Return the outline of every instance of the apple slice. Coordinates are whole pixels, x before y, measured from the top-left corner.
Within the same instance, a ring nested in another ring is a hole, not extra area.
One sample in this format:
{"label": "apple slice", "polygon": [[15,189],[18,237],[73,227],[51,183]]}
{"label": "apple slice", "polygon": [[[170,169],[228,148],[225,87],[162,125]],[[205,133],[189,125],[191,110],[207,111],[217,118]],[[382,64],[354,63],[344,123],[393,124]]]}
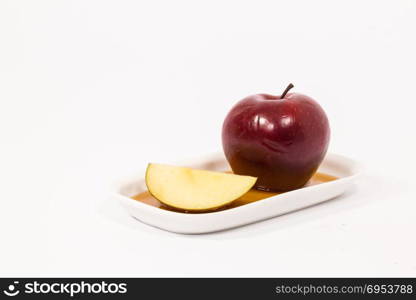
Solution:
{"label": "apple slice", "polygon": [[146,184],[150,193],[161,202],[169,206],[183,210],[192,211],[203,211],[216,209],[229,203],[235,200],[250,190],[254,185],[257,179],[256,177],[238,175],[202,170],[153,163],[148,165],[146,173]]}

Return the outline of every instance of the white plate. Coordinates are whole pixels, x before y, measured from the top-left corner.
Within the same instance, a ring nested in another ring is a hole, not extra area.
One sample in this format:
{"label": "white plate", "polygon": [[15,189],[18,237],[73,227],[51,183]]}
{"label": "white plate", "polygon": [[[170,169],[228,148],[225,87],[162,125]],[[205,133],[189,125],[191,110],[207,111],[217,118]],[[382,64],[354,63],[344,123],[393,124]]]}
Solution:
{"label": "white plate", "polygon": [[[172,232],[188,234],[195,234],[212,232],[236,227],[267,219],[291,212],[335,198],[351,187],[358,174],[360,168],[356,162],[343,156],[328,153],[318,171],[324,173],[339,177],[339,179],[321,184],[306,187],[237,207],[216,212],[193,214],[170,211],[158,208],[135,200],[130,197],[147,190],[144,178],[136,177],[121,181],[116,187],[114,197],[121,202],[131,216],[147,224]],[[223,155],[219,153],[183,163],[177,165],[210,170],[221,171],[230,170],[229,166]],[[146,173],[143,169],[141,177]]]}

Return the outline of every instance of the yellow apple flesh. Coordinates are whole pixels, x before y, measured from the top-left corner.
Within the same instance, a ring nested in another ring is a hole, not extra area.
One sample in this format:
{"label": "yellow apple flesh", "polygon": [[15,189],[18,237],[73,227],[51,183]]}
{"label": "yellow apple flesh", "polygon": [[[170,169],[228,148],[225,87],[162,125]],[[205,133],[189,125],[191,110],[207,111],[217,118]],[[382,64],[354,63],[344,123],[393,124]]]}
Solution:
{"label": "yellow apple flesh", "polygon": [[257,179],[256,177],[238,175],[202,170],[153,163],[148,165],[146,173],[146,184],[149,191],[153,196],[161,202],[171,207],[183,210],[192,211],[202,211],[213,210],[228,204],[248,192],[254,185]]}

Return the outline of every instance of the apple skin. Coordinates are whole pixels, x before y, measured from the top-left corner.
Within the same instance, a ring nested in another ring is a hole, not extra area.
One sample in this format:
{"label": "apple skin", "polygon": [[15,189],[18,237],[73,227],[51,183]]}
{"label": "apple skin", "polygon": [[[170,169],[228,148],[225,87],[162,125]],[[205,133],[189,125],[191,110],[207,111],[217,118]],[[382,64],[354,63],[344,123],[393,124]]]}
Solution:
{"label": "apple skin", "polygon": [[222,142],[225,155],[232,169],[235,174],[258,177],[255,187],[262,190],[282,192],[299,188],[305,185],[315,172],[324,158],[328,147],[330,136],[330,131],[328,119],[324,111],[318,103],[308,96],[296,93],[283,93],[283,97],[266,94],[258,94],[247,97],[238,102],[227,115],[223,124],[222,135]]}

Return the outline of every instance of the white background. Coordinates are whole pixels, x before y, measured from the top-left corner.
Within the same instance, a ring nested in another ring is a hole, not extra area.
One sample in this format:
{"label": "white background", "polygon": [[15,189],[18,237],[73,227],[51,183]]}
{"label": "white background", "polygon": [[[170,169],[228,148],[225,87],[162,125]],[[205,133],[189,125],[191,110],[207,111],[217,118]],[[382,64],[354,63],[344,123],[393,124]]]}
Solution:
{"label": "white background", "polygon": [[[9,276],[416,276],[416,195],[415,191],[416,115],[416,1],[68,1],[0,1],[0,275]],[[328,113],[332,129],[331,152],[347,155],[364,163],[367,171],[355,189],[338,199],[312,208],[237,229],[213,234],[190,236],[169,233],[145,225],[129,217],[119,205],[110,199],[111,184],[116,180],[144,168],[148,162],[170,162],[221,150],[220,132],[223,119],[233,103],[248,95],[263,92],[280,94],[289,82],[296,84],[294,90],[314,97]]]}

